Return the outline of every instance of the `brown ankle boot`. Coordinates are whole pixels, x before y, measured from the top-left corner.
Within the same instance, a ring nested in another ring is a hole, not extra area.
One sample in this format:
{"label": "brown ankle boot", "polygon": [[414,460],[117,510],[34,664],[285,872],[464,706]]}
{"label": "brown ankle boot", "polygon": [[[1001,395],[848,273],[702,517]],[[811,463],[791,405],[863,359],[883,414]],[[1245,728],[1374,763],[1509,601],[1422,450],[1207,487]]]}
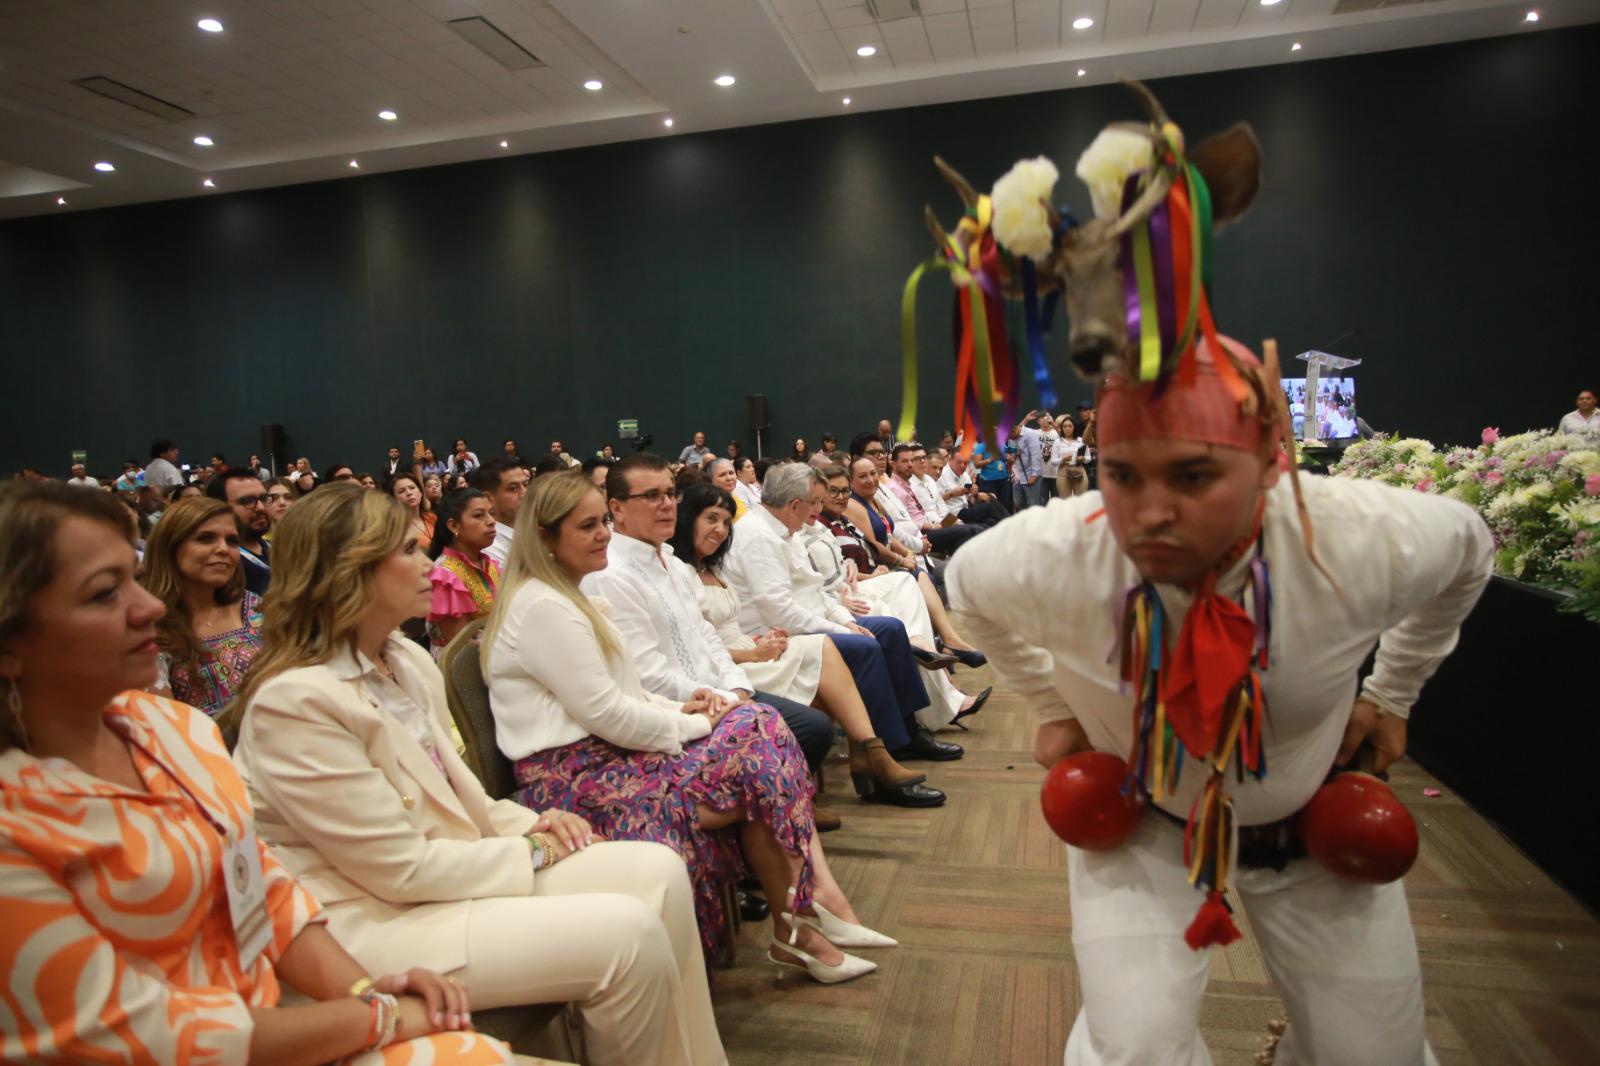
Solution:
{"label": "brown ankle boot", "polygon": [[919,784],[926,780],[926,775],[907,770],[895,761],[880,738],[872,737],[862,741],[849,741],[849,758],[852,783],[859,796],[871,796],[880,784],[889,788],[898,788],[908,785]]}

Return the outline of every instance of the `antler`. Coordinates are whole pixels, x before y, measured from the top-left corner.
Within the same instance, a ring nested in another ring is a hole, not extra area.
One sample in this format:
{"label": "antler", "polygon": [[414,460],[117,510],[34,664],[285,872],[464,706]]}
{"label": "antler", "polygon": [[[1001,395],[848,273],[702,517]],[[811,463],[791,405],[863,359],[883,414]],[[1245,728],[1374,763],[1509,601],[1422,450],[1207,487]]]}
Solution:
{"label": "antler", "polygon": [[949,237],[931,206],[925,205],[925,220],[930,231],[933,235],[936,243],[941,253],[946,252],[949,246]]}
{"label": "antler", "polygon": [[1149,115],[1152,121],[1158,129],[1170,121],[1163,107],[1151,90],[1141,82],[1124,76],[1120,79],[1140,101]]}
{"label": "antler", "polygon": [[965,206],[970,209],[976,206],[978,202],[978,195],[966,179],[940,157],[936,155],[934,159],[935,166],[959,194]]}
{"label": "antler", "polygon": [[1166,197],[1171,187],[1171,177],[1165,168],[1158,168],[1152,175],[1148,184],[1138,200],[1119,216],[1114,223],[1100,239],[1113,240],[1119,237],[1133,225],[1148,216]]}

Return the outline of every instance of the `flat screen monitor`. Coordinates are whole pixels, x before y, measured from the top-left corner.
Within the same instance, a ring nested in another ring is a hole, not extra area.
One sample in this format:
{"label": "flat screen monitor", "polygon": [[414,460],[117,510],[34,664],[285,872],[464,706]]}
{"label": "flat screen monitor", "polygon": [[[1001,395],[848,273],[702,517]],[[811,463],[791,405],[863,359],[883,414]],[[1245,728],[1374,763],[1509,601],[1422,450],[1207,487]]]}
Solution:
{"label": "flat screen monitor", "polygon": [[[1312,438],[1329,441],[1350,440],[1358,438],[1354,377],[1319,377],[1314,403],[1307,399],[1305,378],[1285,378],[1281,381],[1289,406],[1296,439],[1304,440]],[[1308,418],[1314,420],[1308,425]]]}

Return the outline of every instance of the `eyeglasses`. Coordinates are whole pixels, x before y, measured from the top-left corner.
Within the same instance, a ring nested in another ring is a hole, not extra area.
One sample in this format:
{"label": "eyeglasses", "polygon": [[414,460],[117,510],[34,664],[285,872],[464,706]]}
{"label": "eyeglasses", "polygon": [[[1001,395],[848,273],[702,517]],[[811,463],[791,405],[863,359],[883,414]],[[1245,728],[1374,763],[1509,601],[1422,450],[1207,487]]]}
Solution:
{"label": "eyeglasses", "polygon": [[828,487],[825,491],[828,498],[847,498],[851,492],[850,488],[846,487],[840,488]]}
{"label": "eyeglasses", "polygon": [[252,495],[235,498],[232,502],[233,505],[244,508],[248,510],[263,505],[270,497],[259,495]]}
{"label": "eyeglasses", "polygon": [[880,446],[876,448],[868,448],[864,449],[863,454],[869,456],[885,455],[885,449]]}
{"label": "eyeglasses", "polygon": [[623,495],[615,498],[624,501],[630,501],[636,499],[641,499],[651,506],[659,505],[663,500],[675,503],[680,499],[681,494],[675,489],[662,490],[656,487],[642,492]]}

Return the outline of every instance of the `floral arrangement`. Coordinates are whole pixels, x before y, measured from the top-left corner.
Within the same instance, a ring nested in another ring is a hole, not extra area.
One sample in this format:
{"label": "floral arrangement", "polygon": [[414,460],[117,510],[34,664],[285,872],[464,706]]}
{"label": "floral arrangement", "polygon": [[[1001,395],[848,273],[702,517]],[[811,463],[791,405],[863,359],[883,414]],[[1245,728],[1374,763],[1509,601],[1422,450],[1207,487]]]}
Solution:
{"label": "floral arrangement", "polygon": [[1580,611],[1600,623],[1600,451],[1590,439],[1539,430],[1503,437],[1497,428],[1487,428],[1477,448],[1458,446],[1441,451],[1420,439],[1377,438],[1352,445],[1329,471],[1335,476],[1380,480],[1387,484],[1443,495],[1473,506],[1484,519],[1494,537],[1496,571],[1504,576],[1572,593],[1567,609]]}

